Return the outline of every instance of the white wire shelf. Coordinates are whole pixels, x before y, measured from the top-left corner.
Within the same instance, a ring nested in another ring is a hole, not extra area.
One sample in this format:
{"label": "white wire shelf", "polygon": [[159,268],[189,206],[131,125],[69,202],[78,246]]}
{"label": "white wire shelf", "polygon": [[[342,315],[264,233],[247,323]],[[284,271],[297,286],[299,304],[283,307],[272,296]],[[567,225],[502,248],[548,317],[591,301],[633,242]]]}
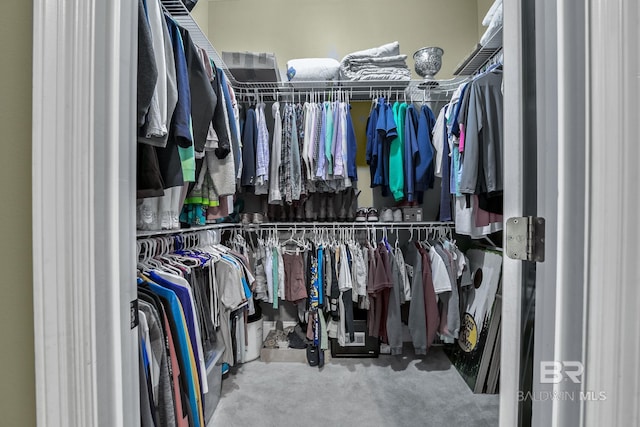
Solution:
{"label": "white wire shelf", "polygon": [[181,0],[160,0],[164,8],[184,29],[188,30],[194,43],[204,49],[217,66],[223,71],[237,95],[240,99],[259,96],[263,99],[269,101],[284,99],[288,97],[302,97],[308,94],[318,94],[325,99],[330,99],[335,93],[340,91],[351,100],[370,100],[378,96],[384,96],[388,98],[400,100],[405,99],[415,102],[441,102],[448,101],[457,87],[469,79],[460,77],[449,80],[430,81],[426,82],[421,80],[383,80],[361,81],[340,80],[324,81],[290,82],[240,82],[233,75],[219,53],[214,47],[183,4]]}
{"label": "white wire shelf", "polygon": [[193,226],[189,228],[174,229],[166,230],[139,230],[135,233],[137,238],[142,238],[159,236],[168,235],[176,235],[188,233],[192,233],[200,231],[213,230],[221,230],[237,228],[241,225],[237,223],[218,223],[216,224],[210,224],[202,226]]}
{"label": "white wire shelf", "polygon": [[470,76],[475,74],[496,55],[502,50],[503,42],[503,29],[501,26],[488,41],[485,45],[478,44],[474,50],[460,63],[454,72],[454,75],[459,76]]}

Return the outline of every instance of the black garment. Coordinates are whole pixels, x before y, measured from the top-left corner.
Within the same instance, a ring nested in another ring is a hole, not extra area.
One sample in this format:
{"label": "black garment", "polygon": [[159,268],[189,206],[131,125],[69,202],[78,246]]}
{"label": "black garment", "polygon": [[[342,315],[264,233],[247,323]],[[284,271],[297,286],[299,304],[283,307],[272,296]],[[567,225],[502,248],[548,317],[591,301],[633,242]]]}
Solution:
{"label": "black garment", "polygon": [[339,320],[338,298],[340,297],[340,293],[337,272],[336,274],[335,249],[328,249],[330,256],[330,264],[326,266],[330,269],[330,278],[331,282],[330,291],[330,307],[331,315],[334,320]]}
{"label": "black garment", "polygon": [[254,186],[256,178],[256,161],[257,139],[258,132],[255,108],[251,107],[246,111],[246,121],[244,126],[242,140],[243,144],[242,151],[243,168],[241,181],[241,185],[246,186]]}
{"label": "black garment", "polygon": [[136,199],[155,197],[160,197],[164,195],[164,184],[160,170],[156,151],[154,147],[147,144],[137,143],[136,192]]}
{"label": "black garment", "polygon": [[504,206],[503,191],[491,193],[482,193],[478,194],[479,207],[483,210],[488,212],[503,215],[503,204]]}
{"label": "black garment", "polygon": [[149,109],[155,88],[157,83],[158,73],[156,65],[152,42],[151,30],[148,22],[143,0],[138,0],[138,57],[137,64],[138,68],[137,79],[137,124],[138,128],[144,125],[146,116]]}
{"label": "black garment", "polygon": [[217,96],[214,92],[201,60],[199,53],[193,42],[189,33],[185,28],[178,27],[183,40],[184,49],[188,73],[191,98],[191,113],[194,144],[195,151],[200,152],[204,151],[209,127],[214,115],[214,109],[218,102]]}
{"label": "black garment", "polygon": [[175,142],[175,138],[170,135],[167,142],[167,146],[163,148],[155,147],[156,149],[157,158],[162,180],[164,184],[165,189],[176,187],[182,187],[184,184],[184,180],[181,161],[178,148]]}
{"label": "black garment", "polygon": [[195,307],[199,322],[203,348],[205,354],[209,352],[213,349],[216,340],[215,335],[215,328],[212,321],[207,289],[208,281],[209,267],[194,269],[190,275],[186,278],[190,284],[192,289]]}
{"label": "black garment", "polygon": [[345,319],[346,331],[349,335],[350,342],[353,342],[355,339],[354,312],[353,314],[353,289],[348,289],[342,293],[342,299],[345,310]]}
{"label": "black garment", "polygon": [[231,150],[231,144],[229,135],[227,129],[226,120],[222,104],[225,103],[224,95],[221,91],[220,86],[220,82],[223,82],[222,75],[223,71],[215,66],[216,79],[211,84],[217,99],[217,104],[214,110],[213,121],[213,127],[218,137],[218,148],[215,149],[215,155],[220,159],[226,158]]}

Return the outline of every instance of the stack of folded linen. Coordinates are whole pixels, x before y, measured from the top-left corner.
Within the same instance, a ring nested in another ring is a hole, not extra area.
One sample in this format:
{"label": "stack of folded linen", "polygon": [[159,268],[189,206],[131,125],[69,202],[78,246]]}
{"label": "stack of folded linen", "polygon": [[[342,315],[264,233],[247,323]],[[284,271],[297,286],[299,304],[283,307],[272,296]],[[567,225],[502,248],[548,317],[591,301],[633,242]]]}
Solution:
{"label": "stack of folded linen", "polygon": [[486,46],[496,33],[502,28],[503,24],[503,0],[495,0],[491,7],[485,16],[482,23],[483,26],[487,27],[487,29],[481,38],[480,43],[482,46]]}
{"label": "stack of folded linen", "polygon": [[340,64],[340,69],[341,79],[346,80],[411,80],[411,73],[406,63],[407,56],[400,54],[399,42],[395,41],[378,47],[352,53],[345,56]]}

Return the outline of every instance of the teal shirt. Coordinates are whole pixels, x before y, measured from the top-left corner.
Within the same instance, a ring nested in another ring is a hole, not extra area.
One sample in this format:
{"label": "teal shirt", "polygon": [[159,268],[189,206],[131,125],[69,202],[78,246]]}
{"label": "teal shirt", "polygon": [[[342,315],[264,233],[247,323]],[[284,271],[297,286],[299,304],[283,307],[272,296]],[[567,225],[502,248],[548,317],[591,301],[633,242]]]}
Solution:
{"label": "teal shirt", "polygon": [[325,102],[324,106],[326,110],[325,138],[324,145],[325,156],[327,160],[326,172],[327,176],[332,175],[333,173],[333,164],[332,147],[334,132],[334,120],[333,115],[332,106],[330,102]]}
{"label": "teal shirt", "polygon": [[405,102],[401,104],[397,102],[393,104],[393,114],[398,136],[392,140],[390,147],[389,164],[389,188],[395,200],[399,201],[404,199],[404,167],[403,163],[404,151],[404,126],[406,111],[408,106]]}

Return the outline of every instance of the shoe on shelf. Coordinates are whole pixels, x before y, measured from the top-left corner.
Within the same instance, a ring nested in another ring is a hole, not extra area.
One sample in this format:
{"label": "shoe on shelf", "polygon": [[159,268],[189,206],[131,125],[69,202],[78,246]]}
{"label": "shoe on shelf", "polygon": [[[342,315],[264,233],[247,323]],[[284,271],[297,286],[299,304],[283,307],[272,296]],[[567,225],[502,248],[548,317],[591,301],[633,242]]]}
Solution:
{"label": "shoe on shelf", "polygon": [[326,194],[328,193],[318,193],[318,220],[321,221],[326,221],[327,219],[327,199]]}
{"label": "shoe on shelf", "polygon": [[378,210],[374,208],[369,208],[367,214],[367,219],[365,219],[369,222],[375,222],[379,221],[379,219]]}
{"label": "shoe on shelf", "polygon": [[396,222],[402,222],[403,220],[403,212],[401,208],[394,208],[393,211],[393,221]]}
{"label": "shoe on shelf", "polygon": [[264,216],[264,215],[260,213],[255,213],[253,214],[252,223],[257,224],[262,224],[264,221],[265,223]]}
{"label": "shoe on shelf", "polygon": [[393,222],[394,220],[393,212],[391,208],[382,208],[380,214],[380,221],[385,222]]}
{"label": "shoe on shelf", "polygon": [[345,205],[346,194],[347,190],[343,191],[339,191],[335,193],[335,199],[334,204],[335,214],[337,221],[346,221],[347,211]]}
{"label": "shoe on shelf", "polygon": [[365,222],[367,221],[368,213],[368,208],[361,208],[357,209],[355,220],[357,222]]}
{"label": "shoe on shelf", "polygon": [[334,222],[336,219],[335,203],[336,195],[335,193],[327,193],[326,198],[326,217],[327,221],[332,222]]}
{"label": "shoe on shelf", "polygon": [[345,203],[347,207],[347,213],[346,220],[352,222],[356,220],[357,213],[358,207],[358,197],[362,191],[357,191],[353,188],[348,190],[348,201]]}
{"label": "shoe on shelf", "polygon": [[251,213],[244,213],[239,217],[241,217],[241,221],[242,225],[248,225],[252,223],[253,221],[253,214]]}

